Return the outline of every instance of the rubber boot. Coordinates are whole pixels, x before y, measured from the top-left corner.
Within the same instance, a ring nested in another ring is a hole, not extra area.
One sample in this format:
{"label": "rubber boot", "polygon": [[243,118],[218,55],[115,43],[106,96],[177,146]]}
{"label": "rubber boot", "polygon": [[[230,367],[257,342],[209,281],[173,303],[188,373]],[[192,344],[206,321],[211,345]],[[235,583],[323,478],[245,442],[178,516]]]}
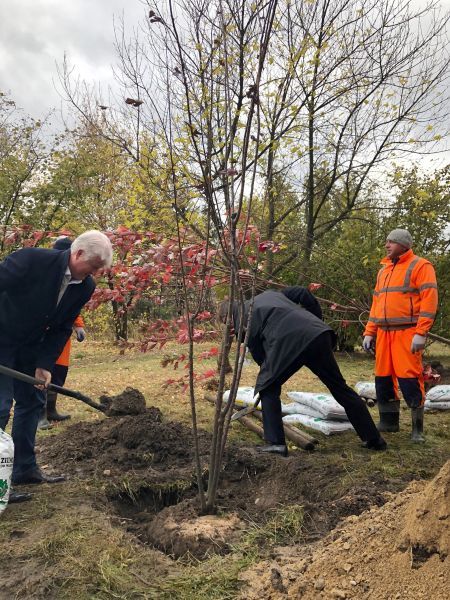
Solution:
{"label": "rubber boot", "polygon": [[47,419],[50,421],[57,421],[57,422],[66,420],[71,418],[71,415],[67,414],[59,414],[56,409],[56,404],[57,394],[52,391],[47,391]]}
{"label": "rubber boot", "polygon": [[385,403],[378,403],[378,405],[380,420],[377,426],[378,431],[383,432],[399,432],[400,401],[393,401]]}
{"label": "rubber boot", "polygon": [[53,426],[49,421],[47,418],[46,411],[46,406],[44,406],[39,416],[39,419],[37,427],[38,430],[47,430],[52,428]]}
{"label": "rubber boot", "polygon": [[424,407],[416,408],[411,409],[412,421],[412,429],[411,438],[413,442],[418,443],[422,443],[426,441],[423,435],[424,413]]}

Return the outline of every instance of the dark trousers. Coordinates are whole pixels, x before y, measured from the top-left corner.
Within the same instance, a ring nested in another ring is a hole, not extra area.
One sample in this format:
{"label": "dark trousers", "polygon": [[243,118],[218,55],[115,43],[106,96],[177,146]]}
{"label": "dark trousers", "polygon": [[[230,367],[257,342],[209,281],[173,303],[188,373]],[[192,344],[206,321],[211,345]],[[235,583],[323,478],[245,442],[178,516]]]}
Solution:
{"label": "dark trousers", "polygon": [[361,440],[366,441],[379,439],[379,434],[374,422],[365,404],[358,394],[351,388],[347,384],[341,373],[334,356],[332,344],[332,332],[326,331],[315,339],[297,358],[271,385],[259,391],[263,410],[263,419],[264,433],[266,441],[272,444],[285,444],[285,437],[283,428],[280,397],[282,385],[303,366],[308,367],[328,389],[339,404],[344,407],[347,416]]}
{"label": "dark trousers", "polygon": [[[15,399],[14,415],[12,427],[12,436],[14,444],[14,456],[13,479],[22,475],[27,471],[36,467],[35,442],[36,433],[39,417],[45,402],[43,395],[32,385],[0,375],[0,428],[5,429],[8,422],[13,402]],[[17,355],[9,349],[0,349],[0,364],[4,365],[34,376],[35,372],[34,366],[27,365],[21,362]]]}

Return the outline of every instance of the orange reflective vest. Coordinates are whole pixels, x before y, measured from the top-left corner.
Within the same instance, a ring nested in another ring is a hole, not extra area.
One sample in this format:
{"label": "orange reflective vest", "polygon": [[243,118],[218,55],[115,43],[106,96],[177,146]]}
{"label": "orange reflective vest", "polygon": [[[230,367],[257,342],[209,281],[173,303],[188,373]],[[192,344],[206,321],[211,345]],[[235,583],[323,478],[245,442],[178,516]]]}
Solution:
{"label": "orange reflective vest", "polygon": [[[70,336],[60,355],[55,364],[66,366],[68,367],[70,362],[71,339]],[[84,322],[81,316],[82,315],[78,315],[74,322],[73,327],[84,327]]]}
{"label": "orange reflective vest", "polygon": [[369,318],[364,335],[376,336],[378,328],[387,331],[396,331],[404,329],[414,328],[414,333],[425,335],[431,328],[436,316],[438,297],[436,278],[434,268],[430,262],[415,255],[412,250],[408,250],[395,262],[385,257],[381,262],[382,266],[378,274]]}

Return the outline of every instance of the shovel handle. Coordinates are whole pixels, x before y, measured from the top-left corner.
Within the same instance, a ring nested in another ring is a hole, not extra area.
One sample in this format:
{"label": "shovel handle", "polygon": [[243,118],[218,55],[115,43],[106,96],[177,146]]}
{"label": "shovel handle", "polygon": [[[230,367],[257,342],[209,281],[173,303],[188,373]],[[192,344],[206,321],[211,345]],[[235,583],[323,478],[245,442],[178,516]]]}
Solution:
{"label": "shovel handle", "polygon": [[[107,411],[106,407],[94,401],[88,397],[77,391],[75,391],[50,383],[47,388],[47,389],[79,400],[97,410],[104,413]],[[2,365],[0,365],[0,374],[5,375],[32,385],[44,385],[44,381]]]}

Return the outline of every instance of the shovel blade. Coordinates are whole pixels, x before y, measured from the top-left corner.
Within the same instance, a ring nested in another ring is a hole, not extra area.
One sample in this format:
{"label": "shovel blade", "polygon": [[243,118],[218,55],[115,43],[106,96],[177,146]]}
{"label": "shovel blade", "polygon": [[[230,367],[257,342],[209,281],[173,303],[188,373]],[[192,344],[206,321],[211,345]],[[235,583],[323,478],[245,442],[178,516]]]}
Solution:
{"label": "shovel blade", "polygon": [[246,415],[253,413],[257,409],[260,402],[259,392],[255,397],[255,401],[253,405],[245,407],[245,408],[238,411],[234,414],[232,416],[230,420],[232,421],[237,420]]}
{"label": "shovel blade", "polygon": [[231,420],[232,421],[238,420],[242,417],[247,415],[250,414],[256,410],[256,407],[252,406],[243,409],[239,411],[232,415]]}

